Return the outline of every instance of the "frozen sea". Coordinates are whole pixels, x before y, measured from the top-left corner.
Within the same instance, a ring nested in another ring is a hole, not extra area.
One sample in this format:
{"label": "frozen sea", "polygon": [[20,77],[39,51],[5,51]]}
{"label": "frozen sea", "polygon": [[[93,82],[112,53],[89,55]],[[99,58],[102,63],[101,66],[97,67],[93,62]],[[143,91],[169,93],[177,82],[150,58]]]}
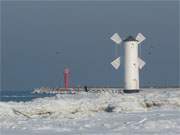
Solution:
{"label": "frozen sea", "polygon": [[[1,92],[0,111],[0,135],[33,135],[37,134],[44,135],[115,135],[164,135],[180,135],[180,88],[163,88],[159,89],[155,88],[148,88],[139,93],[129,94],[118,93],[113,91],[112,89],[106,89],[101,92],[79,92],[75,94],[34,95],[30,94],[28,95],[27,92],[19,94],[15,93],[10,95]],[[30,96],[29,99],[25,96]]]}

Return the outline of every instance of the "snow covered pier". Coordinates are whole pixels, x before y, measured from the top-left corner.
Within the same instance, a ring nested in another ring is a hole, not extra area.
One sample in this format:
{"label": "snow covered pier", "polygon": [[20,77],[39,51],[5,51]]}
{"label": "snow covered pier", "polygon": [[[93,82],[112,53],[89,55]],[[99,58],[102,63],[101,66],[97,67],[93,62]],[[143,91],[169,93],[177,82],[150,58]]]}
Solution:
{"label": "snow covered pier", "polygon": [[80,92],[86,92],[99,93],[103,92],[118,93],[122,93],[122,90],[124,89],[120,88],[94,88],[90,87],[92,88],[87,88],[87,91],[86,89],[82,87],[70,88],[55,88],[41,87],[42,88],[38,88],[34,89],[32,93],[35,94],[74,94]]}
{"label": "snow covered pier", "polygon": [[34,89],[32,93],[35,94],[59,94],[72,93],[74,91],[76,91],[72,88],[67,88],[69,89],[63,88],[55,88],[41,87],[42,88],[38,88]]}

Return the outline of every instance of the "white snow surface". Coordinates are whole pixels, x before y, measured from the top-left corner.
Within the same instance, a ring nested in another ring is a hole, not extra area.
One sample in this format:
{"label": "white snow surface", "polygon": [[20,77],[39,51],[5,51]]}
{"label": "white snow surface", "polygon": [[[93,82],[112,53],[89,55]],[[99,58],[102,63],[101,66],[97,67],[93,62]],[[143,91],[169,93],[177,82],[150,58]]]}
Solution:
{"label": "white snow surface", "polygon": [[106,134],[111,135],[134,135],[138,134],[143,135],[147,134],[166,135],[180,135],[180,88],[153,89],[145,89],[139,93],[129,94],[115,93],[110,89],[105,90],[99,93],[86,92],[82,92],[75,94],[59,94],[54,97],[50,97],[35,99],[33,101],[25,102],[0,102],[0,131],[1,135],[32,135],[36,134],[49,135],[49,134],[54,135],[66,134],[69,135],[77,134],[88,135],[102,135]]}

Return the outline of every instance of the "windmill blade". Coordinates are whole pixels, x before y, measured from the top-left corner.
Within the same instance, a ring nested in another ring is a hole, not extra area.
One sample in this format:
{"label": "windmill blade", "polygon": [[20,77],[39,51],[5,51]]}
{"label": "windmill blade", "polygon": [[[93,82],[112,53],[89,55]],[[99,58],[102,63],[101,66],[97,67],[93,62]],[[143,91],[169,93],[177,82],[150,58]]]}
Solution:
{"label": "windmill blade", "polygon": [[119,68],[120,64],[120,57],[117,58],[111,62],[111,65],[117,70]]}
{"label": "windmill blade", "polygon": [[136,35],[136,40],[138,40],[138,44],[139,44],[145,40],[147,38],[145,37],[140,33],[138,33],[137,37]]}
{"label": "windmill blade", "polygon": [[145,61],[144,61],[140,58],[138,56],[139,69],[142,69],[145,65],[146,64]]}
{"label": "windmill blade", "polygon": [[119,33],[117,33],[113,34],[113,35],[110,39],[116,43],[116,44],[120,44],[122,41],[122,40],[118,34]]}

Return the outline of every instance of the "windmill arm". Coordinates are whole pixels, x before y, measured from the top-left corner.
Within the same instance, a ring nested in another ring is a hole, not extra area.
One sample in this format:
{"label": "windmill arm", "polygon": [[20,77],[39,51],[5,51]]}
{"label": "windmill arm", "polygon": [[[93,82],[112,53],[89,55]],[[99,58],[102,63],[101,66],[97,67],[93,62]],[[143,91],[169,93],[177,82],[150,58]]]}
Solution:
{"label": "windmill arm", "polygon": [[120,64],[120,57],[117,58],[111,62],[111,65],[117,70],[119,68]]}
{"label": "windmill arm", "polygon": [[143,34],[139,33],[138,33],[136,37],[136,39],[138,42],[138,44],[142,43],[146,38]]}
{"label": "windmill arm", "polygon": [[140,69],[142,69],[145,65],[146,64],[145,61],[144,61],[140,58],[138,57],[139,70]]}

